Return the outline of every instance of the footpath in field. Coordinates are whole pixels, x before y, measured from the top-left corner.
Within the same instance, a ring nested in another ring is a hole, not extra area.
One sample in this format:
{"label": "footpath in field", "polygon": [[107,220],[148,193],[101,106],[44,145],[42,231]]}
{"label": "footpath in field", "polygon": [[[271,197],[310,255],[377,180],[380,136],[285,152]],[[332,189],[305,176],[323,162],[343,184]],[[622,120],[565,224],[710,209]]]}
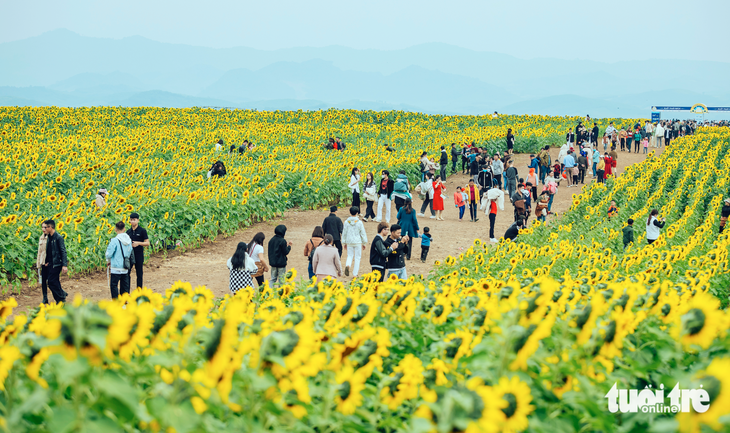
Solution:
{"label": "footpath in field", "polygon": [[[220,236],[216,239],[207,242],[200,248],[180,254],[174,251],[167,259],[158,254],[145,263],[144,276],[145,286],[162,293],[178,280],[190,282],[194,286],[205,285],[218,297],[228,293],[229,273],[225,263],[234,252],[239,242],[250,242],[256,232],[266,233],[266,244],[273,235],[274,229],[279,224],[287,225],[286,239],[293,243],[292,251],[289,256],[288,269],[297,269],[299,279],[307,279],[307,259],[302,252],[315,226],[320,225],[329,214],[329,210],[290,210],[278,219],[256,224],[229,237]],[[479,222],[473,223],[468,220],[468,209],[462,222],[458,222],[458,211],[453,204],[453,196],[456,186],[466,185],[470,176],[459,173],[452,176],[447,176],[444,221],[431,220],[427,209],[425,217],[418,217],[419,227],[430,227],[433,240],[426,263],[420,262],[420,239],[414,240],[412,258],[407,264],[408,275],[419,274],[427,276],[436,260],[442,260],[449,255],[455,256],[467,249],[476,238],[488,240],[489,222],[483,211],[479,211]],[[72,298],[77,293],[81,293],[85,298],[96,301],[110,298],[106,274],[99,272],[88,276],[74,277],[61,276],[62,285]],[[37,306],[42,298],[40,287],[25,284],[20,294],[15,296],[19,306],[18,311]],[[553,212],[562,213],[570,207],[572,195],[580,193],[580,187],[567,188],[566,182],[562,182],[553,204]],[[498,238],[502,236],[513,221],[513,208],[506,198],[504,211],[498,213],[495,233]],[[642,154],[619,152],[617,171],[619,175],[630,165],[643,161],[646,156]],[[529,155],[520,154],[515,158],[520,177],[525,177],[528,172]],[[369,271],[369,243],[363,253],[359,275]],[[376,234],[377,223],[368,221],[365,225],[369,242]],[[348,207],[338,210],[338,215],[343,221],[349,216]],[[394,203],[392,205],[390,224],[397,223]],[[415,195],[414,207],[418,211],[422,203]],[[551,155],[555,160],[559,150],[551,149]],[[353,277],[342,276],[341,281],[350,282]],[[586,179],[586,184],[592,182],[590,172]],[[344,268],[346,253],[343,252],[342,263]],[[663,149],[656,149],[655,154],[660,154]],[[556,217],[552,216],[548,218],[548,224]],[[535,221],[532,214],[529,221]]]}

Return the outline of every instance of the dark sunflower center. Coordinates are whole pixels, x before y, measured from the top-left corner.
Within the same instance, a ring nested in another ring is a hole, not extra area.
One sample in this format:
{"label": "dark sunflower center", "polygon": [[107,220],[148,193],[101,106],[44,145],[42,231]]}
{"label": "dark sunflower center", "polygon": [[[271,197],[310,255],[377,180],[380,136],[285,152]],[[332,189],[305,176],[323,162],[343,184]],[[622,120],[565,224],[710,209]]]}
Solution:
{"label": "dark sunflower center", "polygon": [[581,329],[584,327],[588,320],[591,314],[592,310],[592,306],[593,305],[589,304],[581,311],[576,319],[576,323],[579,328]]}
{"label": "dark sunflower center", "polygon": [[682,318],[684,322],[684,327],[690,335],[695,335],[699,333],[703,328],[705,324],[705,314],[701,309],[695,308],[692,309],[686,314]]}
{"label": "dark sunflower center", "polygon": [[437,305],[434,309],[434,315],[435,317],[439,317],[443,314],[444,310],[444,306],[442,305]]}
{"label": "dark sunflower center", "polygon": [[517,400],[515,395],[511,393],[506,393],[502,398],[508,403],[507,407],[502,409],[503,413],[505,414],[507,418],[511,418],[515,414],[517,407]]}
{"label": "dark sunflower center", "polygon": [[664,304],[661,309],[663,316],[667,316],[671,311],[671,305],[668,304]]}
{"label": "dark sunflower center", "polygon": [[352,299],[348,297],[346,300],[346,304],[343,306],[340,312],[341,315],[345,315],[350,309],[352,305]]}
{"label": "dark sunflower center", "polygon": [[215,323],[210,340],[209,339],[208,343],[205,348],[205,354],[207,360],[211,360],[217,351],[220,344],[223,325],[225,324],[224,320],[216,320]]}
{"label": "dark sunflower center", "polygon": [[514,352],[517,352],[523,348],[531,334],[532,334],[538,326],[532,323],[527,329],[525,329],[515,341],[514,346]]}
{"label": "dark sunflower center", "polygon": [[376,352],[378,347],[376,342],[369,340],[361,345],[355,352],[352,357],[356,364],[358,369],[367,364],[370,356]]}
{"label": "dark sunflower center", "polygon": [[722,391],[722,383],[717,379],[713,376],[705,376],[697,380],[699,384],[692,387],[695,389],[700,389],[700,383],[703,389],[708,393],[710,399],[709,404],[712,404]]}
{"label": "dark sunflower center", "polygon": [[349,381],[344,381],[340,386],[338,390],[338,394],[342,400],[346,400],[349,396],[351,392],[351,385]]}
{"label": "dark sunflower center", "polygon": [[604,340],[606,344],[609,344],[614,340],[616,331],[616,322],[612,320],[607,326],[605,335]]}
{"label": "dark sunflower center", "polygon": [[402,373],[398,373],[388,385],[389,391],[392,396],[394,396],[398,389],[398,384],[399,386],[401,378],[405,375]]}
{"label": "dark sunflower center", "polygon": [[356,307],[357,312],[353,317],[351,320],[352,322],[356,323],[363,319],[367,314],[369,311],[369,306],[366,304],[360,304]]}
{"label": "dark sunflower center", "polygon": [[459,337],[452,339],[448,344],[447,348],[446,349],[446,354],[449,359],[453,359],[456,355],[463,341],[463,339]]}
{"label": "dark sunflower center", "polygon": [[148,303],[152,301],[146,296],[144,294],[143,296],[139,296],[137,299],[137,304],[140,305],[144,303]]}

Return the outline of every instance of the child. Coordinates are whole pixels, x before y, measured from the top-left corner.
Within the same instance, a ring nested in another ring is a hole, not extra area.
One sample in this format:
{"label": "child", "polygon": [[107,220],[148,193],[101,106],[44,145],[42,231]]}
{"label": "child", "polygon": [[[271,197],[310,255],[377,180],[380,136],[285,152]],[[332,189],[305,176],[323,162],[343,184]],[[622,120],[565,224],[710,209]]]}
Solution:
{"label": "child", "polygon": [[611,200],[610,205],[610,206],[608,209],[608,219],[610,222],[610,219],[618,214],[618,210],[616,206],[616,202],[613,200]]}
{"label": "child", "polygon": [[275,236],[269,241],[268,248],[268,255],[271,272],[270,286],[273,288],[278,287],[285,278],[287,262],[287,257],[291,250],[292,242],[288,242],[284,239],[287,229],[286,225],[278,225],[275,229]]}
{"label": "child", "polygon": [[462,188],[459,186],[457,186],[456,191],[454,195],[455,207],[459,209],[459,220],[461,223],[466,207],[465,199],[465,195],[462,191]]}
{"label": "child", "polygon": [[531,212],[531,203],[532,205],[531,193],[532,185],[528,182],[524,187],[522,190],[523,195],[525,198],[525,206],[526,210],[525,217],[525,225],[527,225],[527,221]]}
{"label": "child", "polygon": [[633,227],[634,219],[628,219],[627,226],[622,229],[623,235],[623,245],[625,251],[629,244],[633,243],[634,239],[634,234]]}
{"label": "child", "polygon": [[645,137],[642,141],[643,149],[643,153],[646,154],[648,153],[648,149],[649,141],[647,137]]}
{"label": "child", "polygon": [[421,236],[421,262],[425,263],[429,251],[432,238],[429,227],[423,227],[423,233]]}

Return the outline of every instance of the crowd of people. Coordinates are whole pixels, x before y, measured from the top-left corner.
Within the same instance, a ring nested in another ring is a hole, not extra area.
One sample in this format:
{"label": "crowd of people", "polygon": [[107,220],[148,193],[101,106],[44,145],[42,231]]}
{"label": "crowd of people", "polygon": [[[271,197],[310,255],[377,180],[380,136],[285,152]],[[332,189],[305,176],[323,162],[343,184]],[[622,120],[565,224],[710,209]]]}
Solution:
{"label": "crowd of people", "polygon": [[[389,170],[382,170],[379,179],[370,171],[363,180],[357,167],[352,169],[348,186],[353,195],[349,215],[344,222],[337,214],[339,208],[332,206],[322,225],[316,226],[302,250],[308,261],[308,277],[322,278],[358,277],[363,253],[370,245],[369,258],[370,269],[379,273],[380,282],[391,275],[403,279],[407,278],[406,261],[411,259],[414,239],[420,239],[421,249],[420,260],[425,263],[433,240],[429,227],[419,227],[418,217],[425,217],[428,209],[430,219],[444,221],[447,176],[461,172],[470,176],[466,185],[456,185],[453,198],[460,222],[467,212],[471,222],[479,221],[479,210],[488,217],[490,242],[498,242],[495,231],[497,213],[504,210],[505,195],[513,207],[513,221],[502,238],[515,240],[531,216],[544,223],[549,215],[561,181],[571,187],[584,183],[588,172],[599,183],[616,173],[617,150],[637,153],[643,148],[667,146],[675,138],[695,133],[697,122],[675,120],[616,128],[611,122],[599,140],[599,129],[595,121],[589,130],[580,122],[566,133],[566,141],[555,160],[551,158],[549,145],[532,155],[523,178],[513,156],[515,138],[510,129],[506,137],[507,152],[491,154],[473,143],[452,144],[450,149],[441,146],[437,164],[425,151],[419,160],[420,183],[413,188],[404,169],[392,178]],[[287,227],[279,224],[265,248],[266,235],[259,231],[249,243],[241,242],[227,264],[230,274],[229,287],[232,294],[245,287],[262,286],[268,272],[270,287],[278,287],[286,281],[288,258],[293,246],[286,238]],[[112,299],[130,291],[132,270],[136,275],[136,287],[143,287],[144,248],[150,245],[147,231],[139,225],[139,214],[131,213],[128,228],[122,220],[115,224],[116,236],[109,241],[105,254],[109,287]],[[49,303],[47,293],[49,288],[55,302],[64,302],[68,294],[60,286],[60,274],[67,272],[68,261],[63,237],[56,232],[54,220],[43,221],[37,256],[37,265],[44,303]],[[646,221],[646,238],[649,245],[657,239],[666,222],[654,209]],[[634,242],[634,221],[630,218],[623,230],[624,249]],[[216,161],[208,172],[208,177],[225,176],[226,170],[222,161]],[[721,234],[730,215],[730,197],[722,208],[720,228]],[[94,202],[100,210],[106,206],[107,189],[100,188]],[[364,225],[368,221],[378,222],[377,235],[369,241]],[[344,151],[344,144],[338,136],[329,140],[325,148]],[[253,144],[247,141],[239,149],[232,145],[228,153],[253,149]],[[416,211],[411,192],[415,192],[422,201],[420,212]],[[619,213],[614,201],[607,211],[609,219]],[[391,224],[391,204],[395,201],[397,223]],[[222,150],[223,140],[218,140],[215,149]],[[729,126],[724,122],[715,122],[711,126]],[[361,200],[365,201],[365,213],[361,215]],[[344,270],[341,261],[344,252],[346,256]]]}

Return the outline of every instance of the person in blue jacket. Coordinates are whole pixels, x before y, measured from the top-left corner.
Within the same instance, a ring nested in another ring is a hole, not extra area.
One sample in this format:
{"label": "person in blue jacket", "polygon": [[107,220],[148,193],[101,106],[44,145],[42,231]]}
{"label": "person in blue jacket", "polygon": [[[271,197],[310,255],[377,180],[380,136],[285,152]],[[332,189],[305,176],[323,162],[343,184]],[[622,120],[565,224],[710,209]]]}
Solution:
{"label": "person in blue jacket", "polygon": [[418,232],[419,228],[416,213],[413,208],[411,199],[406,199],[404,206],[398,211],[397,216],[398,225],[401,227],[401,235],[408,235],[408,250],[406,253],[406,259],[410,261],[411,255],[413,237],[414,238],[420,237]]}

